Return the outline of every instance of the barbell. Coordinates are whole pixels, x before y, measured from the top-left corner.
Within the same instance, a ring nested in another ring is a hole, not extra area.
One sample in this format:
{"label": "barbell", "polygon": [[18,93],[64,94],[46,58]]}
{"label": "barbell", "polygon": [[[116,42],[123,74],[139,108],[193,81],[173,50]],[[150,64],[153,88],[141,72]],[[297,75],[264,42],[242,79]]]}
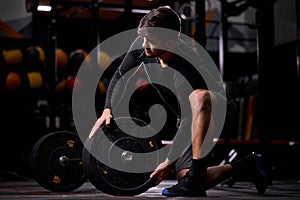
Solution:
{"label": "barbell", "polygon": [[[152,135],[156,131],[141,120],[135,118],[122,117],[113,119],[109,128],[102,126],[102,134],[96,134],[92,139],[88,139],[83,143],[77,133],[65,131],[60,131],[49,133],[38,140],[33,147],[30,157],[30,162],[34,172],[34,178],[39,185],[53,192],[68,192],[77,189],[88,180],[99,190],[109,195],[122,196],[131,196],[140,194],[146,191],[155,185],[155,180],[150,178],[151,171],[130,171],[137,167],[140,169],[146,168],[150,165],[158,165],[161,158],[157,150],[163,146],[158,135]],[[144,156],[135,156],[138,154],[148,153],[153,151],[155,156],[148,157]],[[138,135],[143,134],[143,138],[133,136],[139,131]],[[129,171],[117,169],[121,167],[125,169],[130,169]],[[129,134],[123,130],[131,130]],[[139,126],[143,127],[143,129],[135,128]]]}

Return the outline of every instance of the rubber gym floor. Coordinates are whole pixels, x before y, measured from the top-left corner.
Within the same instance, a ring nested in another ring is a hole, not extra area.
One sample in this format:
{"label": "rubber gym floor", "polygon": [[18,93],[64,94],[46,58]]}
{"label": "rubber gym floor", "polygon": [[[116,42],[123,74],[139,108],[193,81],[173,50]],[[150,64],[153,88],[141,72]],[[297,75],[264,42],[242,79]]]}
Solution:
{"label": "rubber gym floor", "polygon": [[[151,188],[147,191],[139,195],[130,197],[126,196],[124,197],[110,196],[98,190],[87,180],[82,186],[71,192],[65,193],[57,193],[49,191],[40,186],[33,180],[25,180],[20,181],[12,181],[0,182],[0,199],[72,199],[122,199],[167,199],[161,195],[161,190],[176,183],[174,180],[166,180],[162,182],[158,186]],[[273,181],[272,186],[269,186],[264,195],[260,196],[257,193],[254,185],[248,182],[236,182],[230,187],[226,184],[220,184],[207,191],[207,197],[200,197],[196,198],[188,197],[181,197],[178,199],[207,199],[211,200],[218,199],[224,199],[229,200],[240,199],[261,200],[259,199],[268,200],[300,200],[300,181],[294,180],[286,180],[284,181]],[[176,199],[174,198],[167,198],[170,199]]]}

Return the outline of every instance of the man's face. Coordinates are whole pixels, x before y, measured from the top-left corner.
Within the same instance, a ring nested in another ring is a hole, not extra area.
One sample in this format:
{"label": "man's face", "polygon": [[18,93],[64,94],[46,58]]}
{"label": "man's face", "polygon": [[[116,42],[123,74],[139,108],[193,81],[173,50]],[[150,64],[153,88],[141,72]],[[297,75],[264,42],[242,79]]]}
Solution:
{"label": "man's face", "polygon": [[157,36],[149,34],[148,36],[144,36],[144,39],[142,47],[144,48],[146,56],[149,57],[153,58],[154,57],[158,57],[165,53],[166,51],[166,46],[165,46],[166,44],[162,42],[162,41],[157,38]]}

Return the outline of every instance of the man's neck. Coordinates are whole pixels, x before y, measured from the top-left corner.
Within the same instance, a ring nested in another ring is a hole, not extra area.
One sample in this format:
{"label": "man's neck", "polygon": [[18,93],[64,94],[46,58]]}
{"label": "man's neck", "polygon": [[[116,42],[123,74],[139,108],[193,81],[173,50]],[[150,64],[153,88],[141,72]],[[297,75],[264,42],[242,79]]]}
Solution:
{"label": "man's neck", "polygon": [[163,68],[164,68],[168,67],[171,62],[171,61],[173,57],[173,53],[171,52],[166,51],[164,54],[158,57],[157,58],[162,67]]}

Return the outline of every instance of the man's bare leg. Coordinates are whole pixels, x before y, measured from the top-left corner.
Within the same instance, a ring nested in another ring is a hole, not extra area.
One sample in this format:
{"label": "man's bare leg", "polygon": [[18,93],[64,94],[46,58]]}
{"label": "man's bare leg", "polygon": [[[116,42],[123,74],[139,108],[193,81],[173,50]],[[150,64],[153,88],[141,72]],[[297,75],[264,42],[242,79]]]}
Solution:
{"label": "man's bare leg", "polygon": [[211,118],[211,98],[210,93],[206,90],[202,90],[198,89],[198,90],[193,91],[189,97],[190,105],[191,105],[192,117],[191,134],[192,132],[191,138],[192,136],[192,158],[198,160],[201,158],[201,154],[200,150],[205,137],[209,127]]}

